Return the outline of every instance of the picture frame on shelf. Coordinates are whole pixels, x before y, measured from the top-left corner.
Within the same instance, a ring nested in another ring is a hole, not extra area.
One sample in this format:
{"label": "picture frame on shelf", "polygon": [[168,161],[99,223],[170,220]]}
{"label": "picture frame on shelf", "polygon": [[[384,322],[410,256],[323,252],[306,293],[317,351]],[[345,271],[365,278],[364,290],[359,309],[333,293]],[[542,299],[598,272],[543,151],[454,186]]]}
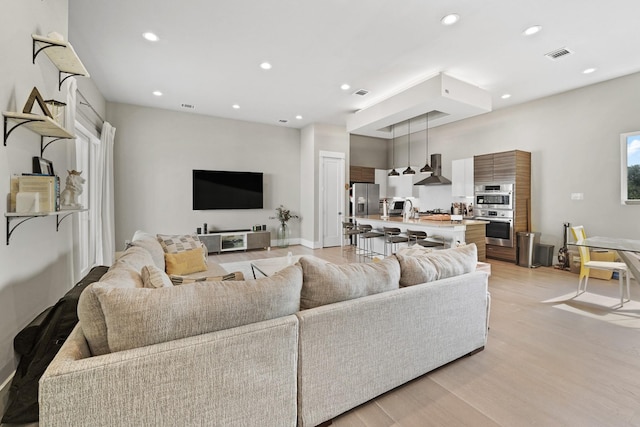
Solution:
{"label": "picture frame on shelf", "polygon": [[41,157],[33,156],[33,173],[52,176],[55,175],[53,165],[51,160],[45,159]]}

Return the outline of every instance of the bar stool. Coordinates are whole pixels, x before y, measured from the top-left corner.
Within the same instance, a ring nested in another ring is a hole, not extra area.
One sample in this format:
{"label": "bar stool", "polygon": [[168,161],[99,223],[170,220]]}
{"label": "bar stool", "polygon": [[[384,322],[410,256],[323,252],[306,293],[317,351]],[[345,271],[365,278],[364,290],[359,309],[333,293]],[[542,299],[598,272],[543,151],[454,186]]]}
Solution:
{"label": "bar stool", "polygon": [[391,254],[395,254],[394,245],[397,249],[397,243],[405,243],[409,241],[408,236],[400,235],[401,231],[400,228],[394,227],[383,227],[385,239],[384,251],[384,255],[387,256],[387,246],[390,246],[391,250]]}
{"label": "bar stool", "polygon": [[441,241],[427,240],[428,235],[425,231],[421,230],[411,230],[407,229],[407,235],[409,238],[409,245],[413,240],[414,244],[419,244],[420,246],[432,248],[439,247],[444,247],[444,239],[439,236],[432,236],[431,239],[441,239]]}
{"label": "bar stool", "polygon": [[355,236],[357,244],[357,237],[361,232],[357,227],[355,223],[349,222],[342,222],[343,231],[342,236],[342,243],[341,245],[344,250],[345,242],[348,238],[349,242],[348,245],[354,249],[356,246],[353,241],[353,237]]}
{"label": "bar stool", "polygon": [[360,250],[359,254],[365,257],[373,258],[375,252],[371,248],[371,239],[385,236],[385,234],[379,231],[373,229],[371,225],[367,224],[360,224],[356,227],[360,232],[358,235],[359,244],[362,239],[365,239],[362,245],[358,245]]}

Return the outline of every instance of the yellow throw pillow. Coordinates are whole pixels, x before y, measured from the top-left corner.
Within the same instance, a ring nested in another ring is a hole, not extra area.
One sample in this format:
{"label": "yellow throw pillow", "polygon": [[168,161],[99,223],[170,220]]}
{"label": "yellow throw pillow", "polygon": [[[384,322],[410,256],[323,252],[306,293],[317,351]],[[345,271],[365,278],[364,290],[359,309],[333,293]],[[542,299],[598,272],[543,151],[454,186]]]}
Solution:
{"label": "yellow throw pillow", "polygon": [[178,253],[165,253],[166,274],[170,275],[184,275],[207,270],[207,267],[204,261],[204,252],[202,248],[198,248],[185,251]]}

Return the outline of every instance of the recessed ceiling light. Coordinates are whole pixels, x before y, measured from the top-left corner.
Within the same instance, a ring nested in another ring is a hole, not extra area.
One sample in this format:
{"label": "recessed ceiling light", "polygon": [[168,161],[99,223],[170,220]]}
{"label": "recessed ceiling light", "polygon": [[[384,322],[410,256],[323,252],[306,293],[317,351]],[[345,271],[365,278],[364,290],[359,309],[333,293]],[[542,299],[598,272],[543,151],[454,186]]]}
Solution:
{"label": "recessed ceiling light", "polygon": [[502,95],[501,98],[503,99],[507,99],[511,97],[511,94],[506,93]]}
{"label": "recessed ceiling light", "polygon": [[232,108],[237,109],[241,108],[240,107],[238,104],[234,104],[233,106],[232,104]]}
{"label": "recessed ceiling light", "polygon": [[260,65],[261,68],[265,70],[268,70],[272,68],[272,65],[268,62],[262,62]]}
{"label": "recessed ceiling light", "polygon": [[454,13],[455,14],[449,14],[445,16],[441,19],[441,23],[444,25],[450,25],[454,24],[459,21],[460,17],[459,15]]}
{"label": "recessed ceiling light", "polygon": [[158,97],[163,95],[164,94],[160,91],[157,90],[152,92],[154,94],[152,95],[158,96]]}
{"label": "recessed ceiling light", "polygon": [[341,89],[347,91],[345,90],[349,90],[351,87],[350,85],[345,83],[340,86]]}
{"label": "recessed ceiling light", "polygon": [[525,29],[522,33],[523,35],[528,36],[535,34],[541,31],[542,27],[543,26],[538,25],[534,25]]}
{"label": "recessed ceiling light", "polygon": [[296,118],[296,119],[301,120],[303,117],[301,115],[297,115]]}
{"label": "recessed ceiling light", "polygon": [[588,68],[584,70],[583,69],[583,74],[590,74],[596,71],[596,69],[594,68]]}
{"label": "recessed ceiling light", "polygon": [[146,32],[141,35],[147,40],[150,41],[155,42],[159,40],[159,37],[155,34],[151,32]]}

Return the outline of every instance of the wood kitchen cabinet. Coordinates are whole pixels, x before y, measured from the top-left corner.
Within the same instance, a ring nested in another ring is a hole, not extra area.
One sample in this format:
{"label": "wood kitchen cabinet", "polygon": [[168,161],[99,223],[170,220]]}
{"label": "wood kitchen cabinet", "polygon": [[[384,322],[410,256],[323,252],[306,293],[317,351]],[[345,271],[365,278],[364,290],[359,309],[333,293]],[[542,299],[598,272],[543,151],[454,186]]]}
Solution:
{"label": "wood kitchen cabinet", "polygon": [[516,262],[517,245],[516,238],[518,232],[531,230],[531,153],[518,150],[474,156],[474,177],[475,185],[482,184],[491,184],[514,183],[513,208],[513,239],[514,243],[513,247],[504,247],[486,244],[487,257]]}
{"label": "wood kitchen cabinet", "polygon": [[474,156],[474,181],[475,185],[485,183],[493,183],[493,154],[487,154],[485,155]]}
{"label": "wood kitchen cabinet", "polygon": [[516,178],[518,167],[523,168],[528,162],[530,166],[530,153],[518,150],[482,155],[474,157],[474,178],[475,184],[494,183],[511,183],[516,182]]}
{"label": "wood kitchen cabinet", "polygon": [[350,166],[350,182],[363,183],[375,183],[375,168],[370,167],[354,166]]}

